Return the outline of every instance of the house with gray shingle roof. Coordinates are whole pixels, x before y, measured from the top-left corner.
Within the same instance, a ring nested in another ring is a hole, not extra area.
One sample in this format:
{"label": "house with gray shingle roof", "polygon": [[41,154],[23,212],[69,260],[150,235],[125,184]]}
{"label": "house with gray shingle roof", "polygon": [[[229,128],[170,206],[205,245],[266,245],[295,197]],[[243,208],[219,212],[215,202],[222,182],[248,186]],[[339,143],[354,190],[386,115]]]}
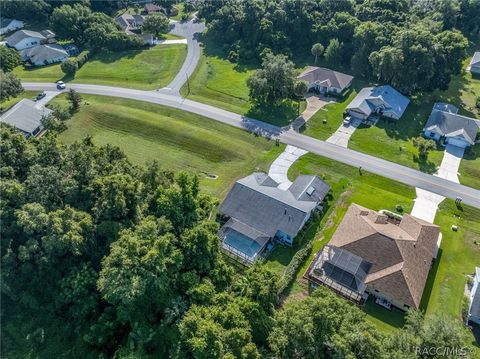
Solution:
{"label": "house with gray shingle roof", "polygon": [[6,44],[10,47],[12,47],[19,51],[32,47],[39,45],[46,40],[45,36],[40,33],[36,31],[24,30],[17,31],[6,39]]}
{"label": "house with gray shingle roof", "polygon": [[402,310],[419,307],[424,289],[431,266],[440,232],[439,227],[405,213],[400,221],[390,218],[385,215],[352,203],[329,243],[317,255],[307,271],[307,277],[314,283],[328,286],[338,293],[356,302],[363,302],[368,295],[374,296],[386,305],[395,306]]}
{"label": "house with gray shingle roof", "polygon": [[23,61],[27,61],[36,66],[41,66],[45,65],[64,61],[68,59],[69,55],[62,46],[54,44],[46,44],[32,47],[20,51],[20,56]]}
{"label": "house with gray shingle roof", "polygon": [[475,271],[475,275],[472,288],[470,292],[470,302],[468,314],[468,320],[477,324],[480,325],[480,268],[476,266]]}
{"label": "house with gray shingle roof", "polygon": [[315,89],[322,93],[331,93],[340,94],[350,86],[353,80],[353,76],[352,76],[326,68],[309,66],[296,78],[299,80],[306,81],[309,89]]}
{"label": "house with gray shingle roof", "polygon": [[349,104],[346,108],[347,113],[352,117],[360,119],[364,121],[369,119],[372,116],[376,116],[380,115],[398,120],[404,113],[410,101],[408,98],[389,85],[384,85],[382,86],[363,88]]}
{"label": "house with gray shingle roof", "polygon": [[423,130],[425,137],[439,141],[443,144],[449,144],[464,148],[465,148],[474,144],[479,130],[479,120],[460,115],[458,113],[458,108],[450,104],[440,103],[436,103],[433,108],[431,113]]}
{"label": "house with gray shingle roof", "polygon": [[6,18],[0,17],[0,35],[2,35],[12,31],[20,29],[24,27],[24,22],[20,20]]}
{"label": "house with gray shingle roof", "polygon": [[269,242],[274,241],[291,245],[295,237],[313,213],[323,201],[330,190],[330,186],[316,176],[300,175],[287,190],[279,189],[279,184],[265,173],[254,173],[237,181],[234,185],[221,205],[220,210],[222,217],[229,220],[222,227],[219,233],[222,243],[222,248],[227,252],[241,259],[248,264],[253,263],[263,251]]}
{"label": "house with gray shingle roof", "polygon": [[45,108],[38,108],[33,100],[23,99],[0,117],[0,122],[8,124],[20,130],[26,137],[35,136],[39,134],[43,128],[42,123],[42,119],[52,113],[52,110]]}
{"label": "house with gray shingle roof", "polygon": [[478,52],[475,52],[467,68],[467,71],[469,71],[472,73],[476,74],[480,74],[480,51],[476,51]]}

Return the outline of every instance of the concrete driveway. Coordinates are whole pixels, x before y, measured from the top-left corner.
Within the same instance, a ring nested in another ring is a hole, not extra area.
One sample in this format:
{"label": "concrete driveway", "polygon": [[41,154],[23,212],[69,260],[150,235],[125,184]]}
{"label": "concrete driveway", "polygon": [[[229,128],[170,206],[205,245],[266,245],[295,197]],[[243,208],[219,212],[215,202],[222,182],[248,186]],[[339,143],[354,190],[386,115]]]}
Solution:
{"label": "concrete driveway", "polygon": [[40,109],[44,107],[44,106],[56,96],[63,92],[58,90],[56,91],[44,91],[46,94],[46,96],[40,100],[36,101],[35,106],[36,108]]}
{"label": "concrete driveway", "polygon": [[361,120],[357,119],[353,119],[348,126],[343,124],[337,129],[335,133],[330,136],[326,141],[333,144],[346,148],[348,147],[348,142],[352,135],[359,126],[361,124]]}
{"label": "concrete driveway", "polygon": [[[419,188],[416,188],[417,197],[413,208],[411,214],[416,217],[427,221],[433,223],[439,204],[446,198],[442,196]],[[445,149],[443,158],[440,166],[435,176],[449,180],[453,182],[459,183],[458,174],[458,169],[464,153],[464,149],[453,145],[447,145]]]}
{"label": "concrete driveway", "polygon": [[186,44],[188,43],[187,39],[173,39],[171,40],[154,40],[153,43],[155,45],[161,45],[178,44]]}
{"label": "concrete driveway", "polygon": [[288,178],[288,171],[290,167],[298,158],[307,153],[308,152],[304,150],[291,145],[287,145],[285,151],[280,154],[275,160],[272,164],[269,170],[269,176],[275,180],[279,184],[278,188],[285,190],[289,188],[292,183]]}
{"label": "concrete driveway", "polygon": [[451,145],[447,145],[444,152],[444,156],[442,160],[440,167],[436,175],[442,178],[444,178],[454,182],[459,183],[458,174],[458,170],[462,159],[464,154],[465,149],[455,146]]}

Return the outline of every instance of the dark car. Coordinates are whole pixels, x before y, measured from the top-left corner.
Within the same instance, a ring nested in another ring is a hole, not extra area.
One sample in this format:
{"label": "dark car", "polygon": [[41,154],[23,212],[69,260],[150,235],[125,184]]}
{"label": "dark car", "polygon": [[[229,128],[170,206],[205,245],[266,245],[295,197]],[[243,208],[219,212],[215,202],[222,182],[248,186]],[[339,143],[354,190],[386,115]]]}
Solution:
{"label": "dark car", "polygon": [[36,101],[40,100],[46,96],[46,93],[44,92],[40,93],[36,96]]}

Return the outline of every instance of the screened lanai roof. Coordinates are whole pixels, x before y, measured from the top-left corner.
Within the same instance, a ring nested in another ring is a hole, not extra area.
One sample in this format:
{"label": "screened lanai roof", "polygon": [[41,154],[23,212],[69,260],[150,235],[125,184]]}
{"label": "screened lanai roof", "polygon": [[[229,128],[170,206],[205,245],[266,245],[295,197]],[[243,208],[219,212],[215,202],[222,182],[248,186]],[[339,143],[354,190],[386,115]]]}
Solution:
{"label": "screened lanai roof", "polygon": [[365,289],[365,280],[372,266],[371,263],[352,253],[346,250],[333,246],[326,245],[317,260],[313,269],[314,275],[322,277],[327,277],[343,286],[356,292],[362,293]]}

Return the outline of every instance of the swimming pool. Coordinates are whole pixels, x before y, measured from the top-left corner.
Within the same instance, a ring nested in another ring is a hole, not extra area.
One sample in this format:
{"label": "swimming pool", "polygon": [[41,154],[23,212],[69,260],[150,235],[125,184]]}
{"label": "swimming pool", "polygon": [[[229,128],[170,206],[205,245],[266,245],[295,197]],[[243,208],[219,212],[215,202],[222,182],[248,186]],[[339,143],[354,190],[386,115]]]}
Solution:
{"label": "swimming pool", "polygon": [[229,229],[225,236],[224,243],[236,249],[244,254],[249,257],[254,257],[260,251],[261,247],[257,242],[252,240],[246,236],[232,229]]}

